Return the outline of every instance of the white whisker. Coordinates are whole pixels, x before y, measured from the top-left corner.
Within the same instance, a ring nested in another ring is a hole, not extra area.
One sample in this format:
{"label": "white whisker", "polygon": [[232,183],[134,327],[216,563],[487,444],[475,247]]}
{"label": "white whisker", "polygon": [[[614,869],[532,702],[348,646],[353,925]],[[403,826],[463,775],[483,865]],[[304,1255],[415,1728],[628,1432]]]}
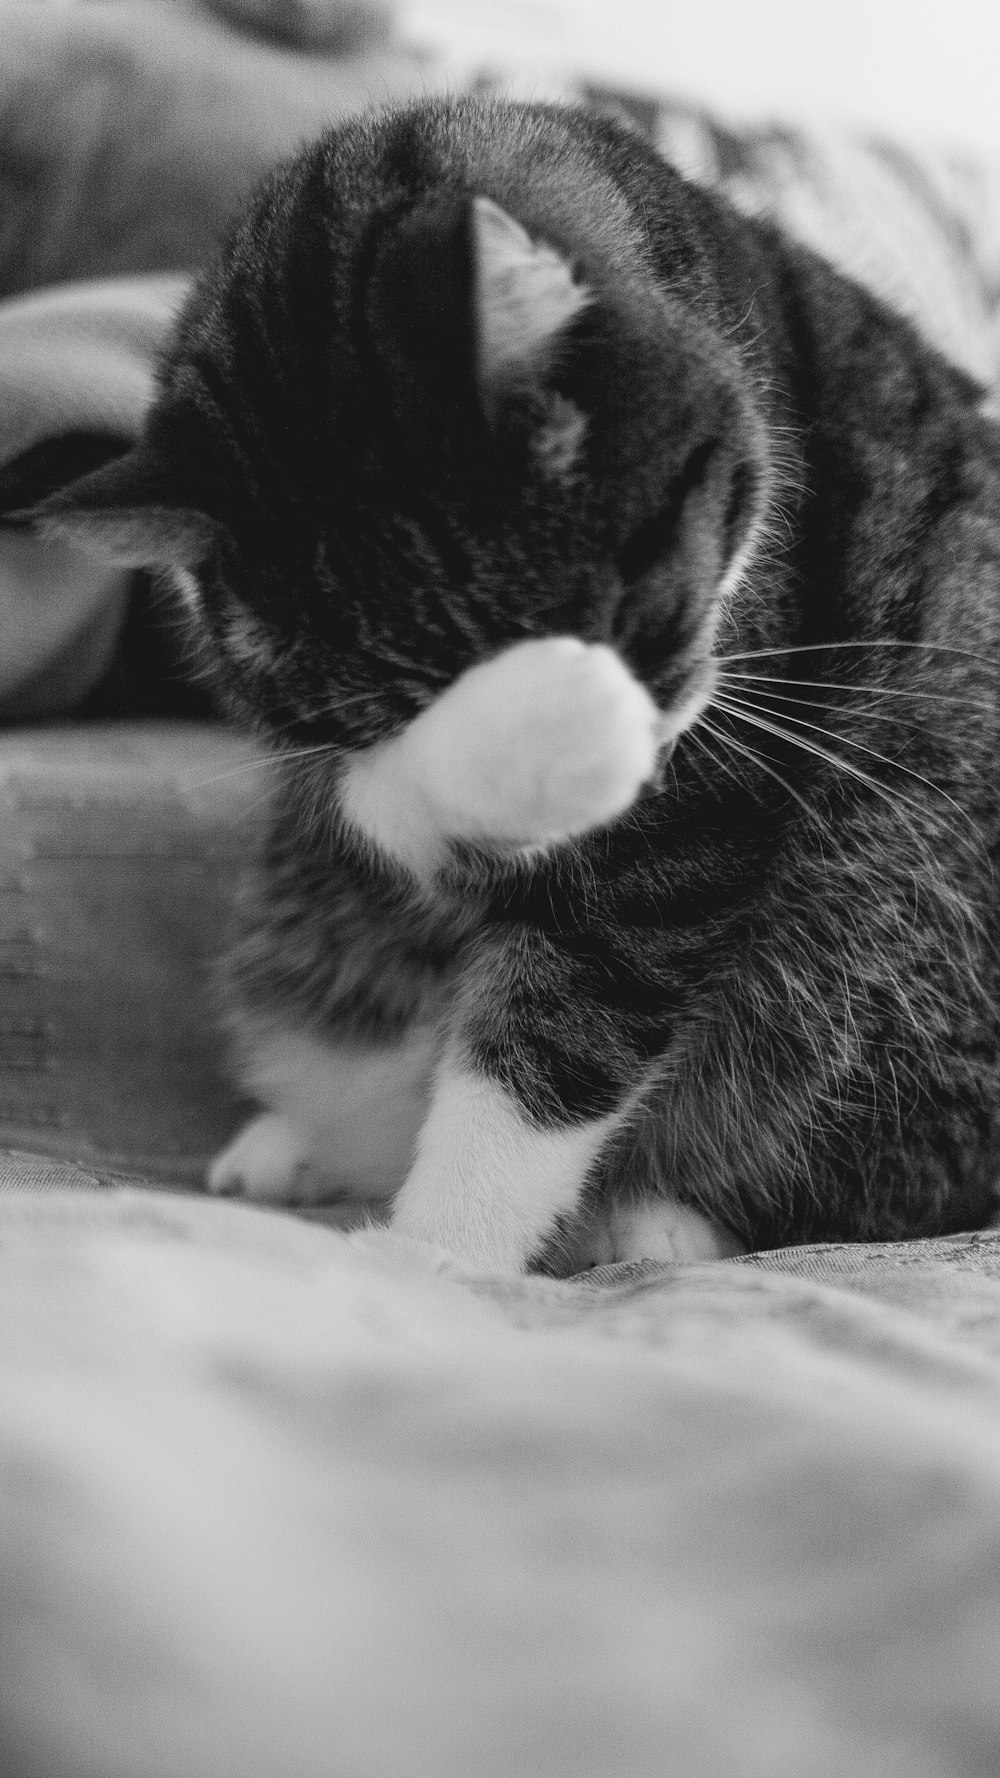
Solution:
{"label": "white whisker", "polygon": [[996,707],[985,700],[971,700],[962,695],[885,686],[780,677],[770,674],[734,673],[723,670],[717,677],[728,683],[752,683],[770,686],[809,688],[851,693],[855,695],[882,698],[918,699],[926,703],[940,703],[961,708],[978,710],[988,714],[996,714]]}
{"label": "white whisker", "polygon": [[[773,713],[776,717],[786,715],[785,711],[772,711],[774,705],[792,706],[800,712],[835,712],[860,721],[879,723],[932,738],[946,744],[947,738],[939,731],[928,727],[925,722],[882,711],[872,707],[878,691],[860,688],[858,694],[867,701],[846,706],[841,700],[809,698],[772,690],[772,686],[783,682],[769,680],[760,685],[734,687],[731,676],[719,675],[718,681],[726,695],[748,699],[754,708]],[[804,717],[788,711],[788,720],[805,721]],[[836,739],[844,738],[822,729]]]}
{"label": "white whisker", "polygon": [[814,644],[799,644],[728,653],[715,657],[722,663],[781,657],[806,653],[813,654],[849,650],[920,650],[928,653],[953,655],[973,661],[981,667],[991,664],[983,661],[982,656],[974,651],[944,644],[890,639],[827,641]]}
{"label": "white whisker", "polygon": [[336,750],[333,743],[319,743],[314,745],[286,752],[277,745],[272,752],[260,755],[202,779],[185,781],[183,787],[184,791],[195,791],[263,767],[279,765],[299,759],[332,752]]}
{"label": "white whisker", "polygon": [[[858,765],[801,734],[770,721],[746,708],[730,706],[717,699],[716,703],[734,717],[775,737],[832,766],[846,777],[863,784],[894,811],[907,810],[911,817],[909,824],[911,838],[923,849],[927,848],[928,837],[914,816],[926,818],[927,808],[895,788],[880,782]],[[955,804],[973,835],[979,837],[975,824],[965,811]],[[943,826],[957,843],[961,843],[959,832],[952,822],[943,822]],[[953,802],[944,792],[937,792],[948,801]],[[929,784],[929,788],[937,790],[936,786]]]}
{"label": "white whisker", "polygon": [[920,805],[911,801],[900,792],[888,788],[852,762],[843,759],[806,737],[794,733],[777,722],[768,720],[748,708],[717,697],[712,701],[714,706],[783,741],[799,748],[808,754],[836,767],[847,775],[866,785],[893,807],[900,805],[920,813]]}
{"label": "white whisker", "polygon": [[[811,821],[818,825],[822,831],[829,831],[829,824],[789,782],[754,749],[713,725],[703,713],[694,728],[688,731],[688,735],[693,737],[696,731],[706,731],[726,747],[747,759],[777,782],[800,807]],[[730,776],[735,778],[736,774],[730,771]]]}
{"label": "white whisker", "polygon": [[735,770],[710,747],[705,737],[705,729],[712,733],[711,726],[702,720],[687,731],[685,738],[718,769],[722,770],[742,789],[742,782]]}
{"label": "white whisker", "polygon": [[[823,736],[832,741],[859,751],[896,771],[901,772],[923,785],[947,802],[957,813],[974,826],[967,812],[947,791],[922,774],[866,744],[802,718],[789,715],[781,720]],[[754,710],[758,715],[762,709],[766,712],[768,707],[731,698],[716,700],[720,706],[737,712]],[[834,763],[848,769],[848,763],[828,753],[824,756]],[[800,741],[801,737],[786,731],[786,739]],[[877,780],[868,777],[867,781],[874,788],[886,788],[878,785]]]}

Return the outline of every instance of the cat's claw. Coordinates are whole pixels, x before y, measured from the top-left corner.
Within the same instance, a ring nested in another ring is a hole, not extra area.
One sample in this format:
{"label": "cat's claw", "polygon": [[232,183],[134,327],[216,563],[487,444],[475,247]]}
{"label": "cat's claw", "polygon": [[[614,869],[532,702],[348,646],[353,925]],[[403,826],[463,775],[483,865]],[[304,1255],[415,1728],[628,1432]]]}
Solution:
{"label": "cat's claw", "polygon": [[322,1191],[322,1184],[294,1126],[286,1119],[273,1114],[262,1114],[249,1122],[211,1164],[206,1177],[207,1190],[216,1195],[243,1197],[256,1201],[287,1203],[315,1202]]}
{"label": "cat's claw", "polygon": [[527,845],[557,840],[603,825],[625,811],[653,772],[662,734],[661,717],[653,701],[612,648],[568,636],[527,641],[468,671],[410,727],[408,742],[421,782],[440,812],[446,832]]}

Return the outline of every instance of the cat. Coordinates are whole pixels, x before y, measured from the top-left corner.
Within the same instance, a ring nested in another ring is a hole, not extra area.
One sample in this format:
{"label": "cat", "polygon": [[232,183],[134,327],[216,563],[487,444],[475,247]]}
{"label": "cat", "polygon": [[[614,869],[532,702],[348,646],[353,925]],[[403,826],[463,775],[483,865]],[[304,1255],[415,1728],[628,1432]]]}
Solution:
{"label": "cat", "polygon": [[1000,447],[977,386],[880,302],[779,232],[683,179],[626,125],[578,109],[474,99],[427,101],[336,126],[271,175],[181,315],[144,436],[134,450],[45,502],[35,521],[123,561],[161,565],[171,577],[230,711],[275,749],[281,783],[228,966],[230,1015],[241,1080],[262,1108],[211,1167],[211,1189],[285,1201],[356,1191],[385,1198],[393,1230],[493,1270],[564,1270],[608,1260],[702,1258],[805,1241],[899,1239],[982,1226],[996,1206],[998,1125],[997,918]]}

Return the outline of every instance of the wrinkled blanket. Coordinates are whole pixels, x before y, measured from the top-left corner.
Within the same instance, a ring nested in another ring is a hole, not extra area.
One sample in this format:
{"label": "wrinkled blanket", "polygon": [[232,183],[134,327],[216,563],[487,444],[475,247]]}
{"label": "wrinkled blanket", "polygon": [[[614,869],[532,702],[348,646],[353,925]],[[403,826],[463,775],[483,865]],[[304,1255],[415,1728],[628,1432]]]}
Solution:
{"label": "wrinkled blanket", "polygon": [[1000,1236],[974,1236],[902,1247],[803,1252],[708,1265],[616,1267],[579,1282],[479,1277],[258,1209],[125,1190],[0,1194],[0,1635],[4,1773],[87,1778],[735,1778],[995,1778],[1000,1750]]}

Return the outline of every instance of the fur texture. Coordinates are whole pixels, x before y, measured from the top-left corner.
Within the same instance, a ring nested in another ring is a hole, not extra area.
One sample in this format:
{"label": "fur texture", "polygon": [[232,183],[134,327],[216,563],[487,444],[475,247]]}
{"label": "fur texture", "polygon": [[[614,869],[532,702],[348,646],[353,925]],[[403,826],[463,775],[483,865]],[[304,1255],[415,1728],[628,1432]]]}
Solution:
{"label": "fur texture", "polygon": [[[472,102],[426,105],[334,129],[270,179],[189,303],[162,374],[161,393],[139,450],[48,505],[45,522],[121,557],[181,566],[194,622],[230,707],[283,753],[282,792],[230,968],[236,1026],[374,1061],[429,1030],[438,1060],[425,1123],[395,1211],[402,1227],[496,1265],[558,1264],[559,1242],[606,1257],[608,1227],[629,1257],[659,1201],[669,1230],[693,1209],[731,1246],[944,1232],[983,1223],[994,1205],[998,1095],[996,844],[1000,451],[976,389],[898,317],[801,248],[681,179],[635,135],[577,112]],[[230,1155],[214,1179],[225,1190],[249,1183]],[[268,1115],[295,1121],[280,1093]]]}

